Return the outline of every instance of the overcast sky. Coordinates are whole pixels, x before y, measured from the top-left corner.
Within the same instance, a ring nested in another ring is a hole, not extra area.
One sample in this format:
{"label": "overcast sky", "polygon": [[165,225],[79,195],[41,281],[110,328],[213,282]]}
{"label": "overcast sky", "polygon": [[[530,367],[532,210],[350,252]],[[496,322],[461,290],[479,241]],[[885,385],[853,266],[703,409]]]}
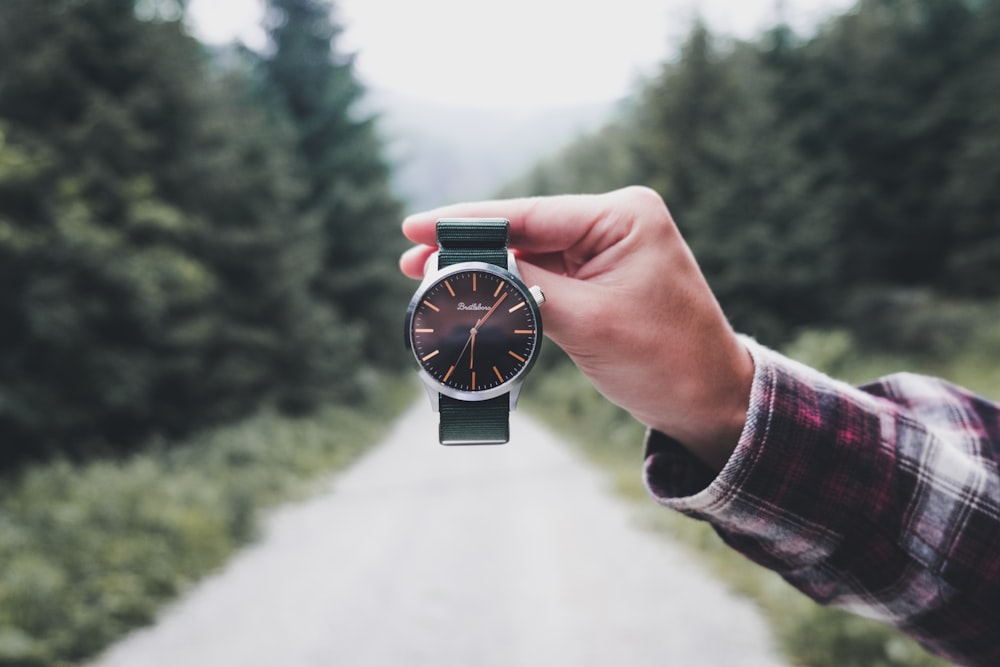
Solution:
{"label": "overcast sky", "polygon": [[[745,37],[757,35],[761,28],[775,24],[779,6],[796,29],[806,29],[830,13],[852,7],[854,0],[620,0],[597,2],[562,0],[338,0],[335,19],[346,29],[338,47],[357,54],[357,73],[367,86],[450,106],[513,108],[531,110],[615,100],[631,91],[637,78],[670,55],[698,13],[714,30]],[[260,0],[189,0],[194,32],[203,40],[216,43],[240,39],[252,46],[262,45]]]}

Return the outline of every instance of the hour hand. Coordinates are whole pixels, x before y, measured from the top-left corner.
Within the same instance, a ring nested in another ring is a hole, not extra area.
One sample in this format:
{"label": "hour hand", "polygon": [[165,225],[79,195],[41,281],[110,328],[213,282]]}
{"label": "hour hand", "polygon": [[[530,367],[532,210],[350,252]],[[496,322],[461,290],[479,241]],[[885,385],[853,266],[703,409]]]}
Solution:
{"label": "hour hand", "polygon": [[470,366],[469,364],[470,371],[474,366],[475,344],[476,340],[476,336],[478,332],[478,328],[473,328],[470,337]]}
{"label": "hour hand", "polygon": [[[457,367],[461,359],[464,355],[465,351],[472,345],[474,351],[474,340],[475,336],[478,332],[477,328],[473,327],[470,331],[470,335],[466,342],[463,346],[456,360],[454,365]],[[471,366],[471,358],[470,360],[470,368]]]}

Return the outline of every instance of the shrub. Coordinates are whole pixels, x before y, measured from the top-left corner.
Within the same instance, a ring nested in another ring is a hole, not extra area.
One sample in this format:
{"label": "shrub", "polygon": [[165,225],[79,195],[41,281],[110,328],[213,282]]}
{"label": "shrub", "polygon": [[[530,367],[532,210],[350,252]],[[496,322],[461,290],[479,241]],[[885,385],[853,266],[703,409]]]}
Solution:
{"label": "shrub", "polygon": [[381,391],[380,408],[359,412],[357,408],[328,407],[314,417],[296,419],[265,412],[234,426],[218,428],[180,443],[150,443],[143,453],[127,458],[78,464],[60,461],[30,468],[0,483],[0,613],[0,666],[28,667],[85,660],[131,629],[152,621],[161,605],[225,562],[235,550],[253,538],[260,509],[307,494],[324,474],[344,466],[376,440],[411,388],[404,382],[405,390]]}

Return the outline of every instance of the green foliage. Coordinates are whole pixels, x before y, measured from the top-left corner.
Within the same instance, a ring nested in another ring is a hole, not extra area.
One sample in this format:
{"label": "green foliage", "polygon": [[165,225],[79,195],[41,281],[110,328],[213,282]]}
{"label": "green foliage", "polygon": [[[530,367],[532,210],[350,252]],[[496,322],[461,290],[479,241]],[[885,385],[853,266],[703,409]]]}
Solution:
{"label": "green foliage", "polygon": [[[396,270],[397,246],[381,237],[391,220],[393,240],[399,238],[397,204],[389,192],[373,120],[356,121],[354,107],[360,91],[349,63],[334,66],[333,33],[322,22],[284,21],[274,30],[282,35],[269,62],[291,64],[273,77],[260,77],[261,56],[230,48],[211,57],[181,24],[183,3],[122,0],[13,0],[0,4],[0,322],[0,467],[61,452],[75,459],[99,451],[127,450],[150,434],[181,435],[273,405],[302,414],[329,400],[357,400],[373,367],[397,367],[403,355],[395,334],[405,283]],[[286,84],[297,89],[296,104],[276,104]]]}
{"label": "green foliage", "polygon": [[1000,2],[961,0],[861,0],[853,10],[830,21],[814,35],[802,38],[781,24],[751,42],[724,40],[695,23],[676,60],[668,62],[642,86],[636,103],[604,130],[585,138],[503,191],[510,195],[609,190],[629,181],[651,185],[664,196],[722,305],[736,327],[776,346],[789,342],[801,328],[836,326],[852,331],[862,343],[903,346],[915,354],[941,351],[938,335],[914,336],[923,300],[911,295],[931,293],[944,300],[994,298],[1000,264],[1000,199],[997,194],[1000,92]]}
{"label": "green foliage", "polygon": [[646,130],[634,141],[636,162],[641,180],[660,192],[670,194],[671,204],[685,211],[707,194],[700,178],[720,168],[725,146],[714,134],[726,124],[728,113],[737,100],[734,96],[727,65],[710,32],[704,24],[696,21],[682,47],[677,66],[664,66],[658,76],[643,90],[636,112],[635,125]]}
{"label": "green foliage", "polygon": [[363,90],[353,73],[353,58],[335,49],[341,28],[331,20],[332,4],[327,0],[269,0],[266,24],[274,51],[260,61],[263,98],[290,122],[296,154],[304,168],[305,188],[296,202],[296,214],[313,218],[321,231],[318,247],[320,269],[311,280],[311,289],[322,301],[335,305],[359,329],[362,354],[385,364],[398,364],[404,359],[398,341],[398,303],[405,302],[410,287],[397,271],[397,259],[406,244],[397,229],[401,215],[400,204],[390,192],[390,173],[382,152],[373,117],[363,115],[360,106]]}
{"label": "green foliage", "polygon": [[963,76],[964,97],[969,105],[968,129],[959,140],[956,147],[947,184],[948,197],[943,204],[948,207],[954,238],[954,250],[948,258],[944,271],[945,281],[957,291],[969,295],[996,296],[1000,290],[1000,241],[997,234],[997,212],[1000,208],[1000,190],[995,186],[1000,179],[1000,112],[1000,87],[993,82],[1000,80],[1000,42],[995,38],[1000,26],[1000,2],[986,2],[975,28],[967,37],[969,50],[977,54],[977,59],[970,58],[968,75]]}
{"label": "green foliage", "polygon": [[855,384],[861,384],[895,372],[907,371],[945,378],[989,399],[1000,401],[1000,367],[995,363],[1000,354],[1000,303],[989,304],[935,300],[923,295],[924,305],[907,307],[904,322],[897,325],[904,338],[912,336],[920,339],[919,347],[938,351],[932,354],[912,352],[913,346],[882,346],[866,344],[846,329],[808,329],[801,332],[783,351],[791,357]]}
{"label": "green foliage", "polygon": [[377,438],[412,393],[410,384],[394,378],[380,381],[382,400],[361,412],[355,407],[326,407],[311,418],[290,418],[267,412],[237,424],[207,431],[182,442],[154,442],[143,452],[128,458],[77,464],[59,460],[7,476],[0,485],[0,614],[0,665],[21,666],[77,663],[93,655],[129,630],[151,622],[161,605],[225,562],[235,549],[254,538],[260,510],[314,491],[316,481],[353,460]]}
{"label": "green foliage", "polygon": [[982,9],[958,0],[913,0],[905,2],[870,0],[860,3],[856,11],[831,24],[826,32],[800,48],[783,66],[798,75],[782,85],[784,111],[808,122],[797,133],[799,146],[825,177],[840,185],[829,203],[837,218],[837,241],[846,251],[837,270],[853,287],[884,283],[900,285],[933,284],[939,281],[953,243],[951,212],[943,203],[959,145],[969,138],[970,84],[989,86],[979,65],[985,54],[983,48],[969,48],[968,37],[981,29]]}

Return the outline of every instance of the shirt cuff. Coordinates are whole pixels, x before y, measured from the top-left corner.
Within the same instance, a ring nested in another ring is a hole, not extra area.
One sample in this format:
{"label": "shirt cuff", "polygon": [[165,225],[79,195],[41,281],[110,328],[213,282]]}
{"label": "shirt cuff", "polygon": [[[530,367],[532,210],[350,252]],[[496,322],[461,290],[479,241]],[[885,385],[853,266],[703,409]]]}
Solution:
{"label": "shirt cuff", "polygon": [[739,442],[723,469],[717,474],[670,436],[655,430],[647,431],[644,479],[647,490],[658,502],[673,509],[695,516],[713,511],[734,489],[734,484],[745,472],[754,448],[760,446],[758,434],[761,429],[761,409],[766,403],[767,370],[762,361],[762,348],[751,340],[743,340],[753,359],[755,368],[747,417]]}
{"label": "shirt cuff", "polygon": [[[791,422],[802,427],[797,435],[809,440],[820,416],[813,410],[801,410],[796,401],[787,401],[788,397],[809,394],[849,395],[855,400],[868,404],[872,399],[857,389],[783,356],[744,336],[741,341],[752,356],[755,368],[746,422],[736,448],[718,475],[668,435],[652,430],[647,433],[644,479],[647,490],[661,504],[697,518],[719,524],[721,519],[743,520],[748,486],[760,492],[764,476],[772,484],[776,479],[775,464],[781,462],[781,454],[776,454],[775,448],[794,447],[795,441],[787,431]],[[794,416],[782,413],[792,409],[787,404],[796,403]],[[754,494],[756,503],[769,502]],[[781,431],[780,437],[771,431]],[[755,483],[748,482],[756,476]]]}

